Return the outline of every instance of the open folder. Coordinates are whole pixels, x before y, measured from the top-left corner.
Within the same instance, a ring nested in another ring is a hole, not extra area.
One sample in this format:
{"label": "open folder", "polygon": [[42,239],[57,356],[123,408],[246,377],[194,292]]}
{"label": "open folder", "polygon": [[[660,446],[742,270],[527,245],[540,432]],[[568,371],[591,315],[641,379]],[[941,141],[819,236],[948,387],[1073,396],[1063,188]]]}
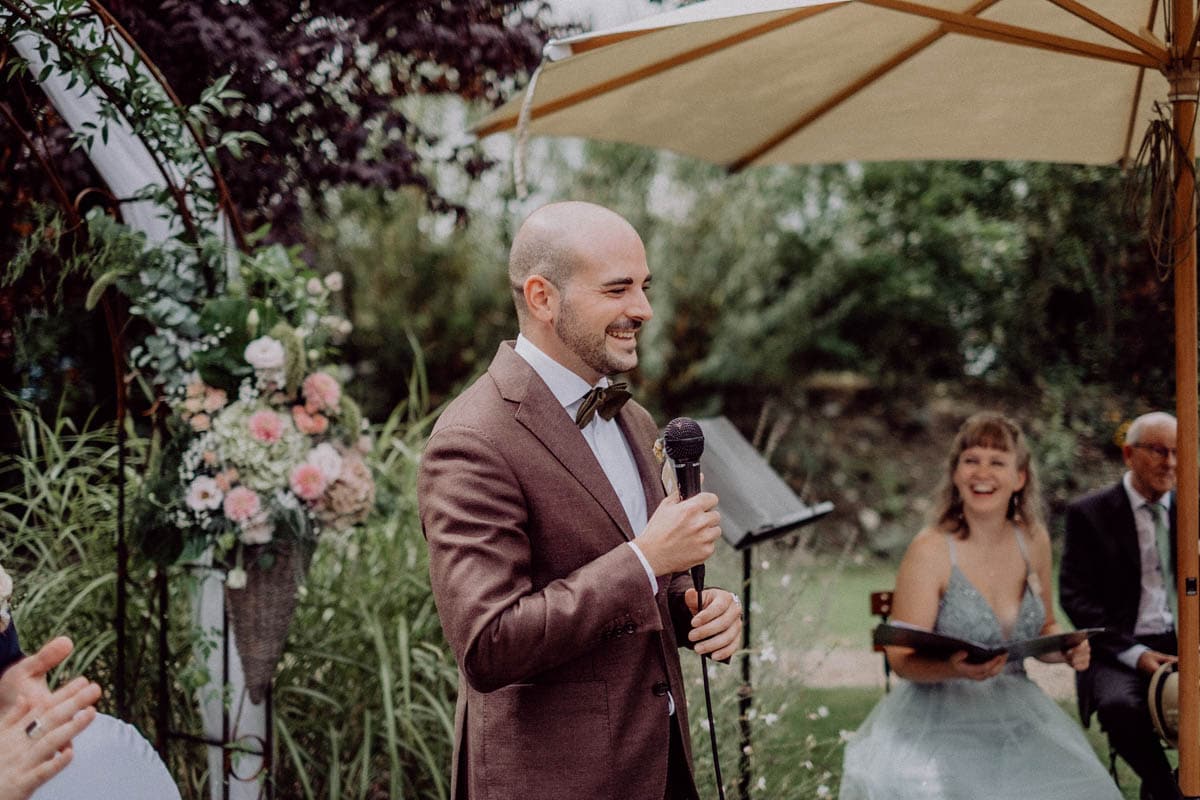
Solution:
{"label": "open folder", "polygon": [[967,651],[967,663],[983,663],[1007,652],[1009,661],[1070,649],[1091,636],[1104,632],[1105,628],[1089,628],[1027,639],[1011,641],[1000,645],[987,645],[969,640],[944,635],[922,628],[899,622],[887,622],[876,627],[873,634],[874,645],[890,645],[910,647],[923,655],[935,658],[947,658],[960,651]]}

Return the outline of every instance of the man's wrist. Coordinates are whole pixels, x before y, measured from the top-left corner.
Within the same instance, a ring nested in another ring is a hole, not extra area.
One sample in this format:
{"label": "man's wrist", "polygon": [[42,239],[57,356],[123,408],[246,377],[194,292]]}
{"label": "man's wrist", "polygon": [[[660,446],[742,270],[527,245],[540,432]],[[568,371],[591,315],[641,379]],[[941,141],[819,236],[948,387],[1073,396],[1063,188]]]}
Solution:
{"label": "man's wrist", "polygon": [[626,543],[632,548],[643,568],[648,578],[652,593],[656,595],[658,588],[657,581],[655,573],[649,561],[639,546],[634,542],[631,541]]}

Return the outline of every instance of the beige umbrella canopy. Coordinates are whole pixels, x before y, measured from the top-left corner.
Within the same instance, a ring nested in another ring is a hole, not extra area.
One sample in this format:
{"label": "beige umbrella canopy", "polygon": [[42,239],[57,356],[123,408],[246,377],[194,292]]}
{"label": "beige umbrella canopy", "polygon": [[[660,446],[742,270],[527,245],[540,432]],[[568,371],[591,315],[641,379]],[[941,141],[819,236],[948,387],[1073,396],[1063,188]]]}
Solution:
{"label": "beige umbrella canopy", "polygon": [[1200,797],[1200,649],[1197,595],[1197,366],[1193,134],[1198,90],[1196,0],[709,0],[623,26],[551,42],[527,92],[514,98],[474,127],[480,137],[501,131],[622,141],[668,149],[736,169],[765,164],[838,162],[850,160],[1001,159],[1125,165],[1133,159],[1159,102],[1168,113],[1177,146],[1173,150],[1173,261],[1175,278],[1177,415],[1179,419],[1179,479],[1180,783],[1186,797]]}

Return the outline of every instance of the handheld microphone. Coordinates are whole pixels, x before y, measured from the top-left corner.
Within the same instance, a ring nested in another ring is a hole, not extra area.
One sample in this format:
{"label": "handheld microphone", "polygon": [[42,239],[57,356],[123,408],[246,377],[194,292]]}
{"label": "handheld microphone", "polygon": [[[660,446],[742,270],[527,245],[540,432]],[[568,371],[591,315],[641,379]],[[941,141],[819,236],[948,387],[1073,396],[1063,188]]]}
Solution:
{"label": "handheld microphone", "polygon": [[[680,417],[670,421],[664,430],[663,437],[663,445],[666,454],[674,464],[681,501],[700,493],[700,459],[704,449],[704,438],[702,430],[695,420],[685,417]],[[703,608],[703,592],[705,572],[704,563],[691,567],[690,572],[697,595],[697,609]]]}
{"label": "handheld microphone", "polygon": [[[704,449],[704,438],[701,426],[694,420],[684,416],[670,421],[664,430],[663,443],[665,452],[674,464],[681,501],[700,493],[701,481],[700,459]],[[719,800],[725,800],[707,666],[705,662],[708,657],[701,655],[701,671],[704,689],[715,777]],[[690,573],[697,595],[697,610],[703,609],[705,566],[702,562],[690,568]]]}

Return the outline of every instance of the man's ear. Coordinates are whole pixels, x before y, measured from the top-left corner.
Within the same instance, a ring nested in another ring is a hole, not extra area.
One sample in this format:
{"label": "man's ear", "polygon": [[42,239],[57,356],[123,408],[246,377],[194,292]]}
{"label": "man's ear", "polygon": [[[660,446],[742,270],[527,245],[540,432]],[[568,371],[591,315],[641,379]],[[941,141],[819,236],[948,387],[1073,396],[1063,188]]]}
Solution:
{"label": "man's ear", "polygon": [[558,314],[560,302],[560,294],[558,288],[542,275],[532,274],[524,280],[523,291],[526,307],[532,318],[544,323],[552,323]]}

